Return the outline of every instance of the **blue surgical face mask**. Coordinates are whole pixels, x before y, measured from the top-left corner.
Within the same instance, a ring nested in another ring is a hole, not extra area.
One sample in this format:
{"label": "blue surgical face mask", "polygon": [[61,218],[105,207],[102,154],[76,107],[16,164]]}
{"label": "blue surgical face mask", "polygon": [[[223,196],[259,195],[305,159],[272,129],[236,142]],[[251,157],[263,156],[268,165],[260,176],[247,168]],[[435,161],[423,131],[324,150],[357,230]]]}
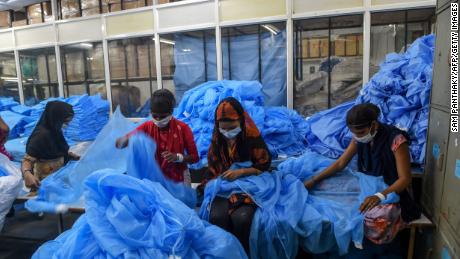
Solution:
{"label": "blue surgical face mask", "polygon": [[241,131],[241,127],[237,127],[231,130],[225,130],[221,128],[219,128],[220,133],[224,135],[225,138],[230,139],[234,139]]}

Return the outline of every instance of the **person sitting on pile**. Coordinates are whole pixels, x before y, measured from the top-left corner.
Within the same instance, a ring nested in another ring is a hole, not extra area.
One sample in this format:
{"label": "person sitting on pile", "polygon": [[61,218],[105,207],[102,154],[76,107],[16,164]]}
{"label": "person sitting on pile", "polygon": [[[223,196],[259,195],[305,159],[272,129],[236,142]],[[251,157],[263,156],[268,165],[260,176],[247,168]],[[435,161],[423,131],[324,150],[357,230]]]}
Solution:
{"label": "person sitting on pile", "polygon": [[152,120],[144,123],[128,135],[117,139],[116,144],[116,148],[123,148],[127,146],[129,142],[129,136],[137,132],[143,132],[153,138],[157,145],[156,155],[155,158],[166,177],[176,182],[183,182],[188,185],[191,185],[190,173],[187,164],[192,164],[198,162],[199,158],[193,134],[188,125],[174,118],[172,114],[175,104],[175,99],[173,94],[167,89],[162,89],[154,92],[151,98],[151,110]]}
{"label": "person sitting on pile", "polygon": [[[420,217],[420,210],[413,200],[408,189],[412,180],[410,166],[409,137],[407,133],[393,126],[382,123],[378,121],[380,110],[376,105],[369,103],[356,105],[349,110],[346,116],[346,122],[348,127],[353,134],[353,138],[346,150],[333,164],[311,179],[304,182],[307,189],[311,189],[319,182],[324,179],[332,176],[336,173],[343,170],[349,163],[356,153],[358,156],[358,171],[368,175],[377,176],[382,176],[388,188],[366,198],[359,208],[362,213],[368,212],[385,200],[387,195],[394,192],[398,194],[400,198],[401,219],[405,222],[409,222]],[[375,243],[382,242],[378,240],[371,240]],[[394,237],[396,233],[388,235]],[[394,231],[398,231],[398,228],[393,228]]]}
{"label": "person sitting on pile", "polygon": [[[215,123],[212,137],[212,141],[208,153],[208,172],[202,184],[197,188],[199,192],[203,192],[205,184],[211,179],[221,176],[227,180],[232,181],[245,176],[256,175],[269,170],[271,163],[271,155],[257,127],[251,118],[244,110],[241,104],[232,96],[221,101],[216,110],[215,115]],[[249,252],[249,237],[253,217],[257,207],[253,200],[246,194],[233,194],[229,199],[220,197],[216,197],[211,204],[210,219],[210,223],[214,224],[234,234],[239,240],[247,252]],[[234,170],[229,170],[233,163],[252,161],[252,167]]]}
{"label": "person sitting on pile", "polygon": [[75,115],[71,105],[60,101],[51,101],[46,104],[45,109],[26,144],[26,154],[23,159],[21,169],[26,186],[34,190],[38,188],[42,180],[62,167],[70,160],[80,160],[79,156],[69,152],[69,146],[63,135],[62,129],[66,128]]}

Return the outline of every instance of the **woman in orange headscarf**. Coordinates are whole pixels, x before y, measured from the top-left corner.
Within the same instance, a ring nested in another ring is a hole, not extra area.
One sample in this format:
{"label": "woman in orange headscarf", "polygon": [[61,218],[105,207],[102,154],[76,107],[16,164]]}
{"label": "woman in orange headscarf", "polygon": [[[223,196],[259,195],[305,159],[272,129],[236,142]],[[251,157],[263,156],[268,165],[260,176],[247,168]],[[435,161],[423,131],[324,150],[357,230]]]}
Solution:
{"label": "woman in orange headscarf", "polygon": [[[208,152],[208,164],[209,172],[207,180],[221,176],[227,180],[232,181],[241,177],[258,174],[269,170],[271,162],[271,156],[266,144],[252,119],[244,110],[242,106],[235,98],[230,97],[221,101],[216,110],[215,117],[215,124],[212,138],[212,142]],[[210,222],[232,233],[240,240],[246,251],[249,251],[249,237],[251,226],[253,216],[257,207],[247,194],[234,194],[228,199],[220,197],[216,197],[211,205],[210,218]],[[252,163],[251,167],[235,170],[230,170],[231,164],[248,161]]]}

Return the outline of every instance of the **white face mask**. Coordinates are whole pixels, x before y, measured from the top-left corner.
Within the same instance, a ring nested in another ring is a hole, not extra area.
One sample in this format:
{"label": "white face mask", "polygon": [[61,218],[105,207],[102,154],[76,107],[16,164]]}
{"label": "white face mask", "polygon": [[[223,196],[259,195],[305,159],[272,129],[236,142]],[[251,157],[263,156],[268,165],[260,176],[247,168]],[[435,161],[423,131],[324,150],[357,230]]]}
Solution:
{"label": "white face mask", "polygon": [[226,137],[224,138],[230,139],[234,139],[241,131],[241,127],[238,126],[238,127],[231,130],[224,130],[220,128],[219,129],[220,133],[224,135]]}
{"label": "white face mask", "polygon": [[377,131],[376,129],[372,135],[370,130],[369,133],[362,137],[357,137],[357,136],[353,134],[354,139],[358,142],[363,143],[368,143],[372,141],[377,133]]}
{"label": "white face mask", "polygon": [[63,123],[62,128],[62,129],[66,129],[69,125],[68,123]]}
{"label": "white face mask", "polygon": [[155,125],[160,128],[163,128],[167,126],[172,118],[172,115],[170,115],[160,120],[158,120],[152,119]]}

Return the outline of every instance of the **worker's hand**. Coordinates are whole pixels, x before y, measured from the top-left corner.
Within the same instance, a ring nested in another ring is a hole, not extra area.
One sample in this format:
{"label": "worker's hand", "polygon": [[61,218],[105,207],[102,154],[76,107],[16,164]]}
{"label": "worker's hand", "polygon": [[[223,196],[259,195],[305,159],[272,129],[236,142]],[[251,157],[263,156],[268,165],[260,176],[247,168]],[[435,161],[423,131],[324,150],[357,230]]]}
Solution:
{"label": "worker's hand", "polygon": [[77,161],[80,160],[80,156],[75,154],[71,152],[69,152],[69,156],[71,160]]}
{"label": "worker's hand", "polygon": [[40,183],[39,179],[28,171],[24,173],[24,179],[26,187],[33,189],[38,189],[41,183]]}
{"label": "worker's hand", "polygon": [[129,138],[125,137],[121,137],[116,140],[116,148],[121,149],[127,147],[129,142]]}
{"label": "worker's hand", "polygon": [[228,170],[222,174],[222,176],[225,180],[232,181],[233,181],[241,177],[245,176],[245,170],[243,169],[238,169],[236,170]]}
{"label": "worker's hand", "polygon": [[364,213],[370,210],[380,204],[381,201],[380,198],[374,195],[370,196],[368,196],[361,205],[359,209],[361,213]]}
{"label": "worker's hand", "polygon": [[304,185],[307,190],[312,190],[316,183],[317,182],[313,179],[311,179],[307,181],[304,181]]}
{"label": "worker's hand", "polygon": [[178,161],[178,155],[174,153],[167,151],[165,151],[161,153],[162,157],[169,162],[174,162]]}

